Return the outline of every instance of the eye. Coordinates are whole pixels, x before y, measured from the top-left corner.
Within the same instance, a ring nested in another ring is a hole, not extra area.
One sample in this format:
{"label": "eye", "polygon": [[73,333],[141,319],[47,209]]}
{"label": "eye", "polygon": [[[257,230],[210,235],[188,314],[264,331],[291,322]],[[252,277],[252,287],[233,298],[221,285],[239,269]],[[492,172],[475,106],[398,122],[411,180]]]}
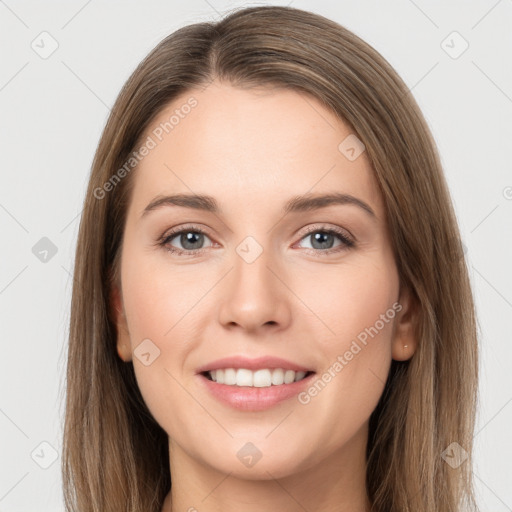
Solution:
{"label": "eye", "polygon": [[[159,242],[159,244],[165,247],[169,252],[180,254],[196,254],[202,252],[205,248],[203,246],[205,239],[210,240],[204,231],[195,227],[191,227],[177,230],[165,235]],[[182,247],[175,247],[172,243],[173,241]]]}
{"label": "eye", "polygon": [[[310,240],[311,244],[311,248],[306,247],[306,249],[311,250],[316,253],[327,254],[334,252],[339,252],[355,246],[355,242],[346,234],[342,231],[334,228],[314,227],[308,229],[307,234],[300,240]],[[334,246],[336,239],[340,242],[338,246]]]}
{"label": "eye", "polygon": [[[190,226],[164,234],[157,243],[170,252],[182,256],[193,256],[202,254],[207,249],[213,246],[209,237],[203,230],[195,226]],[[355,246],[355,242],[341,229],[314,226],[307,229],[306,235],[299,240],[311,240],[311,247],[305,247],[308,252],[312,252],[316,255],[326,255],[335,252],[340,252]],[[205,240],[210,240],[210,244],[204,248]],[[341,243],[335,246],[336,239]]]}

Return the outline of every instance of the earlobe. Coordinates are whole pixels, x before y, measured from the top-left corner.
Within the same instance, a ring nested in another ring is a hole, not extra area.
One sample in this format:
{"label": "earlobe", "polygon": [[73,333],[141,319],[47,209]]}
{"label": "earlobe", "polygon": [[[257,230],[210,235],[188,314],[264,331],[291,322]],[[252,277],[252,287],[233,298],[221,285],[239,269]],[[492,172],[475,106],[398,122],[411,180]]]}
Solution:
{"label": "earlobe", "polygon": [[414,354],[417,348],[417,340],[415,334],[415,326],[417,318],[417,304],[413,299],[410,290],[404,287],[401,290],[399,301],[401,308],[395,318],[394,335],[392,342],[392,359],[399,361],[405,361],[410,359]]}
{"label": "earlobe", "polygon": [[127,326],[126,318],[119,288],[117,285],[113,285],[111,291],[110,297],[111,303],[111,311],[113,320],[116,326],[117,336],[116,343],[118,356],[125,362],[129,362],[132,358],[131,351],[131,346],[129,334]]}

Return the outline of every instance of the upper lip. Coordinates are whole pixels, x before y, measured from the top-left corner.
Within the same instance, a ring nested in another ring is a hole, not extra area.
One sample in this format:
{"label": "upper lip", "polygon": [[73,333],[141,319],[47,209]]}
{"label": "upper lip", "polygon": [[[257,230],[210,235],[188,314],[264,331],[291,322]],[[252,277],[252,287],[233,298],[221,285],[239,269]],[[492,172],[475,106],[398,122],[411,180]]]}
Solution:
{"label": "upper lip", "polygon": [[280,358],[271,356],[264,356],[257,358],[249,358],[241,356],[232,356],[216,360],[197,368],[197,373],[201,373],[220,369],[233,368],[237,369],[242,368],[252,370],[279,368],[286,370],[302,371],[307,372],[313,370],[297,363]]}

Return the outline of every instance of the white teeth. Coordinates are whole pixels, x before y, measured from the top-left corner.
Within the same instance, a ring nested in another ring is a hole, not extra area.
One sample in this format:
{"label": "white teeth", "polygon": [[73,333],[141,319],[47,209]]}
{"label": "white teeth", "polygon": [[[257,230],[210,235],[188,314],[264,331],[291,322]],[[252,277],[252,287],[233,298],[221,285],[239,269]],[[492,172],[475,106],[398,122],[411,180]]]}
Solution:
{"label": "white teeth", "polygon": [[251,387],[268,387],[275,385],[289,384],[301,380],[306,376],[306,372],[302,371],[285,370],[280,368],[274,369],[262,369],[254,371],[241,368],[237,369],[231,368],[213,370],[209,372],[211,379],[216,382],[221,384]]}
{"label": "white teeth", "polygon": [[[253,384],[253,372],[247,369],[239,369],[237,370],[236,371],[236,381],[234,384],[238,386],[252,386]],[[226,381],[225,384],[229,384]],[[227,369],[226,372],[228,371]]]}
{"label": "white teeth", "polygon": [[307,372],[299,371],[295,373],[295,376],[294,381],[298,381],[303,379],[305,377],[306,373]]}
{"label": "white teeth", "polygon": [[287,370],[284,375],[284,383],[287,384],[294,382],[295,374],[295,372],[291,370]]}
{"label": "white teeth", "polygon": [[231,385],[235,385],[237,381],[237,377],[236,372],[233,368],[229,368],[224,370],[224,384]]}
{"label": "white teeth", "polygon": [[261,369],[254,372],[252,376],[253,380],[253,387],[267,387],[271,386],[272,377],[270,370],[265,369]]}
{"label": "white teeth", "polygon": [[276,369],[272,372],[272,376],[271,381],[272,385],[280,385],[284,383],[284,370],[280,369]]}

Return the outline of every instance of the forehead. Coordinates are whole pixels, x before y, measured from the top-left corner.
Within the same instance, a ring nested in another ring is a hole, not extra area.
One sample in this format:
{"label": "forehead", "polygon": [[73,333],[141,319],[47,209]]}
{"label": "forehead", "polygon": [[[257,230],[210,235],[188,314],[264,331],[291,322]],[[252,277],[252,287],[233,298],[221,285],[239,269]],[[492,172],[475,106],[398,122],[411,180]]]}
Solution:
{"label": "forehead", "polygon": [[214,81],[205,90],[195,89],[189,90],[163,108],[146,129],[141,141],[151,148],[138,164],[134,178],[134,200],[138,211],[156,195],[166,193],[207,193],[227,202],[238,201],[259,205],[294,195],[335,191],[354,194],[375,205],[377,212],[382,206],[380,196],[365,150],[356,158],[345,150],[352,145],[358,153],[361,149],[351,128],[314,97],[293,90],[263,88],[253,89],[242,89]]}

